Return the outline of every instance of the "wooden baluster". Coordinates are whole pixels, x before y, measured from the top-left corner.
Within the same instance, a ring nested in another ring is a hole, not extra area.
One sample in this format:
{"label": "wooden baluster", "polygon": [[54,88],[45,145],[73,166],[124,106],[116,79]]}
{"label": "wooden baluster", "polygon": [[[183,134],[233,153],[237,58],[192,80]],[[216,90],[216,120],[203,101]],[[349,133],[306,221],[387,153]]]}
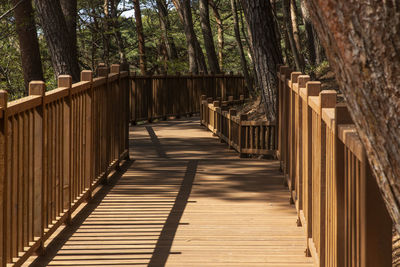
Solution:
{"label": "wooden baluster", "polygon": [[6,256],[7,252],[6,248],[7,226],[6,222],[8,221],[6,210],[8,200],[7,183],[8,172],[7,164],[9,155],[7,153],[8,142],[9,142],[7,135],[8,129],[7,107],[8,95],[6,91],[0,89],[0,266],[6,266],[7,260]]}
{"label": "wooden baluster", "polygon": [[241,114],[239,118],[239,123],[238,127],[239,132],[238,143],[239,155],[241,159],[247,155],[243,153],[242,154],[243,148],[247,148],[247,134],[246,136],[247,130],[247,126],[242,125],[242,121],[247,121],[247,115],[245,114]]}

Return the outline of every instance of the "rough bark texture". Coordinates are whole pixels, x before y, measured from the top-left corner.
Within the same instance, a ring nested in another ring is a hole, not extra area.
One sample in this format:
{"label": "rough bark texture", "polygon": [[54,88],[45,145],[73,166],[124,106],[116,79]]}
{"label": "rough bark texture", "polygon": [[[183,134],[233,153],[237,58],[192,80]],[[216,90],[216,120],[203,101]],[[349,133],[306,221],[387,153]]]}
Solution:
{"label": "rough bark texture", "polygon": [[139,59],[141,74],[145,75],[147,71],[146,63],[145,42],[143,30],[143,29],[140,6],[139,0],[133,0],[134,6],[135,17],[137,34],[138,38]]}
{"label": "rough bark texture", "polygon": [[157,0],[157,7],[159,15],[160,20],[160,24],[162,31],[163,39],[167,52],[169,60],[170,59],[175,59],[178,57],[176,47],[173,39],[170,35],[170,22],[168,16],[168,12],[167,5],[165,0]]}
{"label": "rough bark texture", "polygon": [[41,20],[42,27],[48,46],[51,56],[53,68],[56,76],[64,74],[71,75],[74,82],[80,81],[80,71],[75,50],[73,47],[73,40],[71,40],[68,28],[59,1],[49,0],[35,0],[36,7]]}
{"label": "rough bark texture", "polygon": [[267,117],[270,121],[274,121],[276,113],[276,90],[278,82],[276,74],[277,65],[282,63],[282,59],[279,44],[276,38],[276,28],[271,5],[269,1],[261,0],[241,0],[247,22],[251,33],[251,37],[257,76],[257,81],[259,86],[263,91],[265,98]]}
{"label": "rough bark texture", "polygon": [[209,17],[209,13],[208,0],[199,0],[199,5],[200,19],[203,36],[208,62],[209,67],[211,71],[211,72],[218,73],[220,72],[220,68],[218,63],[218,59],[215,50],[213,35],[211,29]]}
{"label": "rough bark texture", "polygon": [[255,95],[253,93],[252,83],[249,74],[248,69],[248,65],[245,56],[241,39],[240,35],[239,24],[236,2],[235,0],[231,0],[231,5],[233,17],[234,25],[234,30],[236,42],[240,56],[241,64],[242,69],[245,80],[246,85],[251,95]]}
{"label": "rough bark texture", "polygon": [[104,0],[103,7],[104,16],[104,20],[103,25],[104,31],[101,31],[103,39],[103,45],[104,49],[103,58],[106,64],[108,65],[110,64],[109,60],[110,50],[110,34],[109,34],[111,26],[112,26],[110,22],[111,22],[110,14],[109,10],[110,2],[109,0]]}
{"label": "rough bark texture", "polygon": [[336,74],[336,78],[346,99],[359,134],[367,152],[368,158],[397,231],[400,232],[400,103],[400,81],[399,77],[400,69],[400,6],[398,1],[371,1],[307,0],[306,3],[330,64]]}
{"label": "rough bark texture", "polygon": [[304,65],[303,65],[301,60],[299,51],[297,48],[294,36],[292,23],[290,9],[290,0],[283,0],[282,3],[283,14],[285,27],[293,57],[296,67],[297,70],[302,71],[304,70]]}
{"label": "rough bark texture", "polygon": [[223,70],[224,62],[224,56],[223,52],[224,48],[224,30],[223,21],[221,17],[217,6],[213,0],[209,0],[209,4],[213,10],[213,11],[217,25],[218,46],[218,54],[219,66],[221,71]]}
{"label": "rough bark texture", "polygon": [[314,66],[316,63],[316,52],[315,48],[314,31],[309,12],[304,2],[304,0],[302,0],[301,3],[301,8],[303,20],[304,26],[305,24],[306,42],[307,56],[310,64]]}
{"label": "rough bark texture", "polygon": [[300,32],[298,24],[298,14],[297,9],[296,0],[290,0],[290,15],[292,27],[293,35],[295,44],[297,49],[302,70],[304,70],[305,66],[305,63],[303,55],[301,50],[300,37]]}
{"label": "rough bark texture", "polygon": [[78,58],[77,43],[77,30],[76,32],[77,26],[77,0],[60,0],[61,7],[63,12],[67,27],[70,40],[71,40],[71,48],[73,51],[74,57]]}
{"label": "rough bark texture", "polygon": [[186,40],[188,48],[189,66],[189,71],[193,73],[198,73],[199,71],[207,73],[207,67],[205,61],[204,55],[202,51],[194,30],[193,25],[192,14],[191,10],[190,1],[186,0],[173,0],[174,5],[178,11],[180,18],[184,26]]}
{"label": "rough bark texture", "polygon": [[[36,27],[34,19],[34,15],[31,1],[24,1],[14,10],[16,29],[19,40],[21,55],[21,60],[23,72],[25,88],[28,94],[28,90],[29,82],[33,80],[44,80],[40,53]],[[13,3],[16,5],[20,0],[13,0]]]}

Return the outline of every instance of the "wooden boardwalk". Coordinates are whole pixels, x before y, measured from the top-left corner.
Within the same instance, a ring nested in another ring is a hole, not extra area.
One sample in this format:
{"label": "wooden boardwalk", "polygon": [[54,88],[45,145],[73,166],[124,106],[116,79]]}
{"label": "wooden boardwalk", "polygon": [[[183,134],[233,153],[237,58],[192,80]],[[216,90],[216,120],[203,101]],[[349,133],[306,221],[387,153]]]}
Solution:
{"label": "wooden boardwalk", "polygon": [[239,159],[236,153],[228,150],[226,144],[221,144],[206,131],[200,127],[196,119],[163,122],[138,126],[131,129],[131,157],[134,161],[125,163],[122,167],[125,172],[122,177],[115,175],[73,219],[71,226],[60,230],[60,235],[51,242],[45,254],[34,261],[31,266],[236,266],[313,266],[313,259],[305,257],[306,240],[303,228],[296,226],[297,215],[294,206],[289,204],[289,192],[283,186],[282,177],[278,170],[279,162],[254,159]]}

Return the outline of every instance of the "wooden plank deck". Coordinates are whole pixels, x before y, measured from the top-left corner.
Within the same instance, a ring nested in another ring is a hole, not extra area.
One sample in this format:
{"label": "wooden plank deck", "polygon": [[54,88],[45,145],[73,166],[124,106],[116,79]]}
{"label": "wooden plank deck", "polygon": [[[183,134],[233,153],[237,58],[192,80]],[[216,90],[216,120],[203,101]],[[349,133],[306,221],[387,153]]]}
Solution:
{"label": "wooden plank deck", "polygon": [[278,162],[254,159],[239,159],[236,153],[228,150],[226,144],[221,144],[199,125],[196,119],[163,122],[138,126],[131,129],[131,157],[135,161],[125,163],[123,167],[126,171],[122,177],[114,176],[108,185],[103,186],[93,199],[75,216],[71,226],[60,230],[61,234],[50,243],[45,255],[36,259],[30,266],[248,266],[313,266],[313,259],[305,257],[306,240],[303,228],[296,226],[296,212],[294,206],[289,204],[289,192],[283,187],[282,177],[278,170]]}

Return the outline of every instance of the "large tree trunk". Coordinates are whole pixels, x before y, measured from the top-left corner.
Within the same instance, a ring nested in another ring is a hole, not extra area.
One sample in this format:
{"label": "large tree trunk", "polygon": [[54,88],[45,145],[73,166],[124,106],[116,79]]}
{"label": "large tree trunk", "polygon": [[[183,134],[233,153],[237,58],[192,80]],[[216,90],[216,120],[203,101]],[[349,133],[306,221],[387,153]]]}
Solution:
{"label": "large tree trunk", "polygon": [[61,8],[60,2],[52,0],[34,0],[40,17],[43,31],[46,39],[51,56],[53,68],[56,76],[64,74],[71,75],[74,82],[80,81],[80,71],[76,54],[76,48],[74,48],[74,44],[70,37],[69,30]]}
{"label": "large tree trunk", "polygon": [[60,0],[62,11],[64,15],[68,31],[72,46],[71,47],[73,53],[76,58],[78,59],[77,43],[77,34],[76,30],[77,26],[77,0]]}
{"label": "large tree trunk", "polygon": [[399,77],[400,69],[400,37],[399,33],[400,25],[400,11],[398,1],[369,1],[307,0],[306,3],[330,64],[336,74],[336,78],[347,101],[351,114],[367,153],[369,161],[380,188],[388,210],[399,233],[400,231],[400,92],[400,81]]}
{"label": "large tree trunk", "polygon": [[308,59],[310,64],[313,66],[316,64],[316,53],[315,46],[314,31],[309,12],[305,4],[304,0],[302,0],[301,3],[301,8],[303,20],[304,25],[305,25],[306,40],[306,46]]}
{"label": "large tree trunk", "polygon": [[234,25],[234,30],[236,42],[238,49],[238,50],[240,57],[242,69],[245,80],[246,86],[248,89],[251,95],[254,95],[253,87],[252,84],[248,70],[248,66],[244,52],[242,43],[240,35],[239,24],[237,11],[236,0],[231,0],[231,5],[233,17]]}
{"label": "large tree trunk", "polygon": [[220,68],[219,66],[214,44],[213,35],[211,29],[209,17],[209,13],[208,0],[199,0],[199,4],[200,18],[201,25],[204,41],[208,62],[209,67],[211,71],[211,72],[218,73],[220,72]]}
{"label": "large tree trunk", "polygon": [[296,43],[293,31],[293,26],[291,18],[290,7],[290,1],[292,0],[283,0],[282,3],[283,14],[286,31],[289,41],[293,57],[296,67],[297,70],[302,71],[304,70],[304,64],[302,64],[301,56],[299,51],[296,45]]}
{"label": "large tree trunk", "polygon": [[213,0],[209,0],[209,4],[213,10],[213,11],[217,25],[218,46],[218,55],[219,65],[221,72],[223,69],[224,63],[223,59],[224,59],[223,49],[224,51],[224,37],[223,32],[224,34],[224,29],[222,17],[221,17],[217,6]]}
{"label": "large tree trunk", "polygon": [[139,0],[133,0],[134,6],[135,17],[136,23],[136,27],[138,39],[139,57],[141,74],[142,72],[143,76],[147,72],[146,67],[145,43],[141,15],[140,5]]}
{"label": "large tree trunk", "polygon": [[[18,35],[20,47],[22,68],[23,70],[24,81],[26,92],[28,92],[29,82],[33,80],[44,80],[40,53],[36,27],[35,23],[34,18],[33,10],[31,1],[25,1],[20,3],[14,11],[16,27],[16,30]],[[13,2],[16,6],[18,4],[19,0],[13,0]]]}
{"label": "large tree trunk", "polygon": [[290,18],[291,18],[293,34],[294,40],[299,56],[300,63],[304,71],[305,65],[304,57],[301,51],[300,36],[300,32],[298,24],[298,13],[297,9],[296,0],[290,0]]}
{"label": "large tree trunk", "polygon": [[189,71],[193,73],[197,73],[200,71],[207,73],[207,69],[204,56],[194,30],[193,25],[192,14],[191,10],[190,1],[184,0],[173,0],[174,5],[178,11],[180,18],[184,26],[185,35],[188,48],[189,66]]}
{"label": "large tree trunk", "polygon": [[275,121],[276,109],[276,90],[278,83],[277,76],[275,75],[278,64],[282,64],[282,58],[280,48],[276,36],[276,30],[275,21],[273,17],[271,5],[269,1],[261,0],[241,0],[247,22],[251,33],[252,47],[254,55],[254,60],[256,68],[257,78],[258,84],[265,97],[266,112],[267,118],[271,121]]}
{"label": "large tree trunk", "polygon": [[157,0],[157,8],[159,12],[160,24],[162,31],[163,38],[169,59],[175,59],[178,57],[176,47],[173,39],[170,35],[171,28],[170,27],[170,22],[168,16],[168,12],[167,5],[165,0]]}

